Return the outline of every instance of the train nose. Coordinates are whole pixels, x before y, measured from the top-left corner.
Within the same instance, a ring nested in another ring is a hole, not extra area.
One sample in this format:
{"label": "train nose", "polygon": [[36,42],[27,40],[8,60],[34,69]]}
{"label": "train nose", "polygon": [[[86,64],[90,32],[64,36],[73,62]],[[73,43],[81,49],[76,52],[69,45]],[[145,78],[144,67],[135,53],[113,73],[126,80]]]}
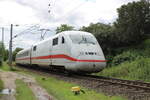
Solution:
{"label": "train nose", "polygon": [[77,63],[76,69],[77,67],[77,71],[81,72],[85,72],[89,73],[98,72],[102,70],[106,65],[106,62],[77,62],[76,65]]}
{"label": "train nose", "polygon": [[92,73],[93,72],[98,72],[102,70],[106,65],[106,59],[105,61],[104,57],[98,56],[91,56],[93,57],[89,56],[79,56],[78,59],[81,59],[77,61],[79,62],[76,62],[76,67],[78,72],[79,71],[83,72],[83,71],[88,73],[88,72]]}

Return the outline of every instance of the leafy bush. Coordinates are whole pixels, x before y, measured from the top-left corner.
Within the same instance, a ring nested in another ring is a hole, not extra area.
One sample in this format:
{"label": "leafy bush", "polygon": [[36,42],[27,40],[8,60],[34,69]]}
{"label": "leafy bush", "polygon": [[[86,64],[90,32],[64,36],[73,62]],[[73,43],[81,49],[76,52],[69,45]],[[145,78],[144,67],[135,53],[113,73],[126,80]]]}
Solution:
{"label": "leafy bush", "polygon": [[118,55],[113,58],[111,66],[112,65],[118,65],[124,62],[129,61],[127,62],[134,61],[136,59],[140,58],[142,56],[138,56],[140,55],[136,52],[134,51],[126,51],[122,53],[123,54]]}
{"label": "leafy bush", "polygon": [[0,61],[0,66],[2,66],[2,61]]}
{"label": "leafy bush", "polygon": [[150,49],[150,39],[146,39],[146,40],[141,43],[141,44],[133,46],[121,48],[117,49],[116,52],[118,52],[118,55],[114,56],[109,56],[111,61],[109,61],[109,67],[103,70],[102,72],[98,73],[98,75],[113,77],[127,79],[135,80],[139,80],[150,81]]}
{"label": "leafy bush", "polygon": [[105,57],[108,58],[109,62],[108,65],[109,63],[109,67],[118,65],[124,62],[129,62],[133,61],[137,59],[139,59],[143,57],[145,58],[149,58],[150,56],[150,39],[146,39],[148,40],[143,41],[141,44],[133,46],[121,48],[119,48],[114,52],[116,52],[116,56],[109,56]]}
{"label": "leafy bush", "polygon": [[119,65],[114,67],[110,67],[103,70],[102,72],[98,73],[98,75],[106,76],[111,77],[121,78],[126,79],[137,80],[150,81],[150,67],[149,69],[150,62],[150,58],[146,58],[142,57],[139,59],[134,60],[136,61],[130,62],[125,62]]}

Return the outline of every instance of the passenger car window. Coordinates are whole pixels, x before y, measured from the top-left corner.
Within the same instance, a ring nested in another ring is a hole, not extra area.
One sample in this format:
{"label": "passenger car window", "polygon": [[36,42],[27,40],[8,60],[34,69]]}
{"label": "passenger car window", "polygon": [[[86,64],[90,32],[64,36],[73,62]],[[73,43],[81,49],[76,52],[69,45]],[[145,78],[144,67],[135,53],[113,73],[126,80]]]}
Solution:
{"label": "passenger car window", "polygon": [[62,44],[66,43],[65,42],[65,40],[63,36],[62,38]]}
{"label": "passenger car window", "polygon": [[36,51],[36,46],[34,46],[33,49],[33,51]]}
{"label": "passenger car window", "polygon": [[54,38],[53,41],[53,46],[58,44],[58,37],[56,38]]}

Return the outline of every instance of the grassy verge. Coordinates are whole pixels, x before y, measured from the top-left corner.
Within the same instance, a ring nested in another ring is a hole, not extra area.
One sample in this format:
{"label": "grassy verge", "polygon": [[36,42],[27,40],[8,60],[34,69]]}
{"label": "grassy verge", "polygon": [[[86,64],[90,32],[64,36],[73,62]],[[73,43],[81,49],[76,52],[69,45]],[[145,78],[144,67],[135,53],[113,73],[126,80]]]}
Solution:
{"label": "grassy verge", "polygon": [[[0,66],[0,68],[1,70],[6,71],[16,71],[17,69],[13,66],[11,67],[5,62],[4,61],[2,66]],[[13,61],[13,63],[14,63],[14,62]]]}
{"label": "grassy verge", "polygon": [[[112,96],[110,97],[105,95],[101,93],[98,93],[94,91],[86,89],[82,87],[81,88],[87,93],[83,94],[82,93],[79,95],[74,95],[71,91],[71,87],[76,86],[78,85],[76,84],[74,84],[58,80],[54,78],[50,77],[46,77],[39,75],[28,72],[24,72],[31,75],[35,77],[37,81],[42,87],[46,89],[48,93],[52,95],[58,100],[127,100],[119,96]],[[45,80],[42,79],[45,78]]]}
{"label": "grassy verge", "polygon": [[6,62],[5,63],[4,61],[2,66],[0,66],[0,69],[6,71],[10,71],[10,68]]}
{"label": "grassy verge", "polygon": [[28,88],[26,84],[22,81],[20,80],[16,80],[16,82],[15,82],[17,87],[16,90],[16,100],[36,100],[36,99],[34,95],[30,89],[31,88]]}
{"label": "grassy verge", "polygon": [[3,88],[3,83],[1,79],[0,80],[0,92]]}
{"label": "grassy verge", "polygon": [[[2,85],[4,85],[2,80],[0,78],[0,91],[5,87]],[[2,96],[0,93],[0,98]]]}

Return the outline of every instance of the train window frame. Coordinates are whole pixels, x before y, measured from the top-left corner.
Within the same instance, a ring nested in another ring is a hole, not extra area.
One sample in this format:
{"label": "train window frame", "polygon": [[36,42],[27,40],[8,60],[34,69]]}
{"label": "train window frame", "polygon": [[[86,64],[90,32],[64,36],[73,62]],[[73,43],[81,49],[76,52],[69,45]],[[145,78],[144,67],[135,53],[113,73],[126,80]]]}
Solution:
{"label": "train window frame", "polygon": [[55,39],[54,37],[52,44],[53,46],[58,45],[58,37],[56,37]]}
{"label": "train window frame", "polygon": [[33,49],[33,51],[36,51],[37,46],[34,46]]}
{"label": "train window frame", "polygon": [[62,44],[66,43],[65,42],[65,39],[62,35]]}

